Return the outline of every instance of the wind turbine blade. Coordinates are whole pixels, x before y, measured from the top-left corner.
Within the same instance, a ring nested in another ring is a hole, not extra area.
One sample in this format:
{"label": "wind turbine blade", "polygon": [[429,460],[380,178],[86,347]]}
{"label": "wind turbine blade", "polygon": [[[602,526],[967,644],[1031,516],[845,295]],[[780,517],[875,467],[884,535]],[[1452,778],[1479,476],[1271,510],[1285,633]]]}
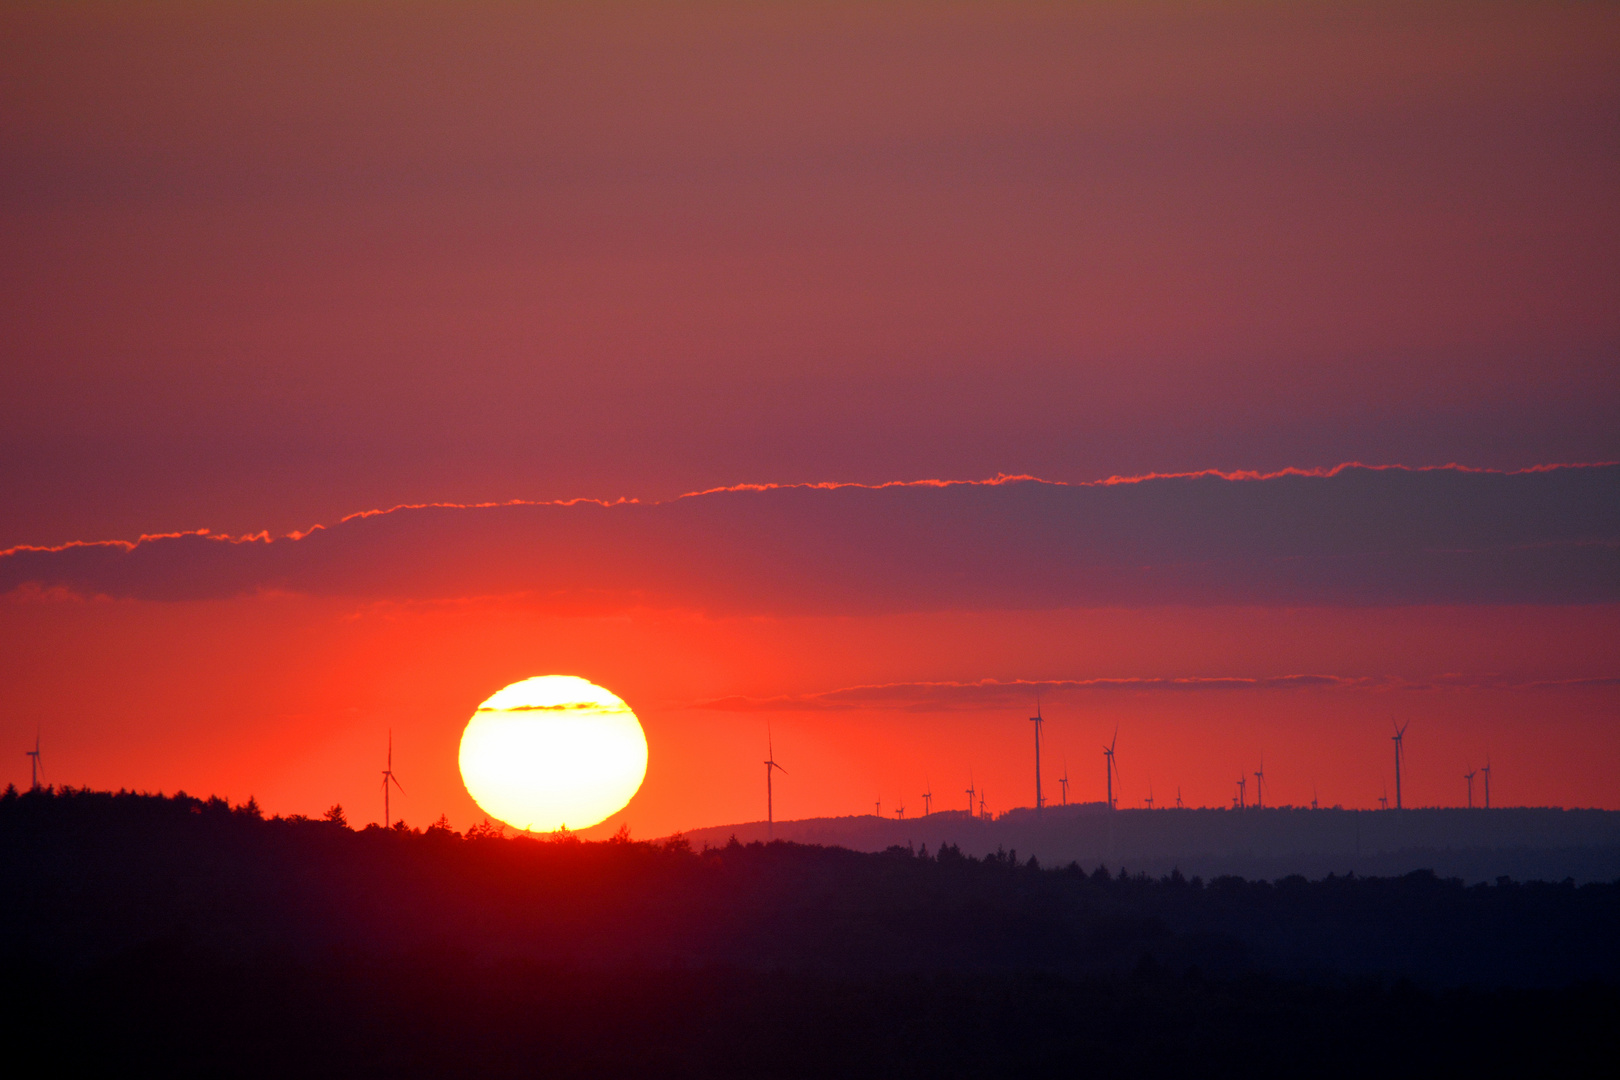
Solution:
{"label": "wind turbine blade", "polygon": [[397,778],[390,774],[389,778],[400,791],[404,793],[403,787],[397,779]]}

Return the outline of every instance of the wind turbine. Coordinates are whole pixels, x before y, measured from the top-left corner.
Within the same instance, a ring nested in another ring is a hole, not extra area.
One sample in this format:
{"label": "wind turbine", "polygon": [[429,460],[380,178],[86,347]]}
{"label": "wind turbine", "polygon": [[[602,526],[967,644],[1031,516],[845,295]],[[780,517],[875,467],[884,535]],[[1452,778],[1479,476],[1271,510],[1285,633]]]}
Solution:
{"label": "wind turbine", "polygon": [[1183,805],[1180,786],[1178,785],[1176,794],[1175,807],[1179,809],[1184,807]]}
{"label": "wind turbine", "polygon": [[1397,725],[1392,715],[1392,722],[1395,732],[1392,737],[1395,747],[1396,810],[1402,809],[1401,767],[1402,757],[1403,738],[1406,725]]}
{"label": "wind turbine", "polygon": [[1467,808],[1473,809],[1473,782],[1477,769],[1464,774],[1464,778],[1467,784]]}
{"label": "wind turbine", "polygon": [[774,750],[772,737],[768,726],[768,757],[763,763],[766,769],[767,789],[767,824],[768,840],[774,840],[773,775],[773,771],[782,771],[785,775],[786,770],[774,761]]}
{"label": "wind turbine", "polygon": [[1380,796],[1379,801],[1381,805],[1381,809],[1387,810],[1389,801],[1387,795],[1387,782],[1384,786],[1384,794]]}
{"label": "wind turbine", "polygon": [[392,746],[391,728],[388,739],[387,767],[382,772],[382,786],[385,798],[385,815],[384,828],[391,827],[390,784],[399,788],[404,795],[403,788],[391,768]]}
{"label": "wind turbine", "polygon": [[970,770],[970,785],[966,792],[968,796],[968,812],[970,817],[973,815],[974,801],[976,793],[972,776]]}
{"label": "wind turbine", "polygon": [[1317,789],[1315,784],[1313,782],[1313,798],[1311,804],[1311,808],[1314,810],[1319,809],[1317,795]]}
{"label": "wind turbine", "polygon": [[926,784],[927,790],[922,795],[925,805],[925,817],[931,815],[931,783]]}
{"label": "wind turbine", "polygon": [[1062,801],[1062,805],[1066,807],[1067,803],[1067,790],[1069,783],[1066,770],[1066,763],[1065,761],[1063,774],[1059,779]]}
{"label": "wind turbine", "polygon": [[881,818],[881,798],[875,800],[875,816]]}
{"label": "wind turbine", "polygon": [[1115,756],[1118,729],[1116,725],[1116,730],[1110,744],[1103,748],[1105,759],[1105,771],[1107,783],[1107,803],[1111,810],[1115,808],[1115,802],[1113,792],[1113,782],[1117,772]]}
{"label": "wind turbine", "polygon": [[897,820],[903,820],[905,811],[904,805],[897,808],[896,813]]}
{"label": "wind turbine", "polygon": [[1254,773],[1256,780],[1256,805],[1257,809],[1263,808],[1263,784],[1264,780],[1263,763],[1263,755],[1261,755],[1260,769]]}
{"label": "wind turbine", "polygon": [[1484,808],[1488,810],[1491,806],[1490,795],[1490,782],[1491,768],[1489,756],[1487,756],[1487,763],[1481,770],[1484,774]]}
{"label": "wind turbine", "polygon": [[40,737],[36,729],[36,744],[33,750],[25,752],[25,756],[29,756],[31,760],[31,790],[39,788],[39,776],[42,771],[41,766]]}
{"label": "wind turbine", "polygon": [[1040,753],[1040,734],[1043,721],[1041,713],[1039,696],[1037,696],[1037,716],[1029,719],[1034,724],[1035,740],[1035,808],[1039,817],[1043,807],[1043,800],[1041,784]]}
{"label": "wind turbine", "polygon": [[1239,809],[1246,809],[1246,779],[1241,773],[1237,780]]}
{"label": "wind turbine", "polygon": [[1149,794],[1144,801],[1147,809],[1152,810],[1154,805],[1154,799],[1152,785],[1150,780],[1150,789]]}
{"label": "wind turbine", "polygon": [[979,814],[982,819],[986,817],[986,792],[982,790],[979,793]]}

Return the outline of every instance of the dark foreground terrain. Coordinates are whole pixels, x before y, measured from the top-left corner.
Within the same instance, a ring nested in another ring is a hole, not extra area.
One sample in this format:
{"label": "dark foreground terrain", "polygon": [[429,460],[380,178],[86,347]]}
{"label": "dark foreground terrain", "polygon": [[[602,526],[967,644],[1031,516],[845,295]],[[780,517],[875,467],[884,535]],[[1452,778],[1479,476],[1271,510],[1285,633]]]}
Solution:
{"label": "dark foreground terrain", "polygon": [[175,1075],[490,1076],[909,1076],[1090,1075],[1102,1070],[1158,1075],[1545,1073],[1620,1049],[1620,884],[1500,883],[1467,887],[1429,874],[1256,882],[1135,876],[1096,867],[1041,867],[1010,852],[974,859],[953,850],[868,853],[777,843],[694,849],[684,843],[538,841],[485,831],[349,829],[339,821],[263,819],[254,808],[180,797],[37,792],[0,798],[0,953],[6,1038],[78,1069],[147,1065]]}

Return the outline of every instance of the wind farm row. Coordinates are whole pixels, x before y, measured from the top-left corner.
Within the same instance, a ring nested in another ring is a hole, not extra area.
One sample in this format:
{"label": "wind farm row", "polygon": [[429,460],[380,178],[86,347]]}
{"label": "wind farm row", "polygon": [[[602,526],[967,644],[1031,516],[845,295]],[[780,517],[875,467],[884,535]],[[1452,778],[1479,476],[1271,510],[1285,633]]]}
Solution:
{"label": "wind farm row", "polygon": [[[1072,802],[1076,784],[1065,761],[1055,777],[1058,801],[1047,802],[1045,777],[1037,764],[1030,787],[1034,803],[993,812],[986,784],[970,769],[963,802],[950,807],[925,776],[918,793],[923,814],[908,816],[902,799],[884,816],[881,796],[874,798],[871,813],[776,821],[776,784],[802,782],[775,753],[774,733],[767,729],[764,819],[689,829],[683,834],[694,846],[780,840],[877,852],[896,846],[948,847],[981,856],[1009,849],[1048,863],[1129,865],[1134,871],[1275,878],[1291,874],[1366,873],[1385,875],[1428,869],[1469,880],[1488,881],[1504,874],[1516,878],[1611,880],[1620,874],[1620,814],[1606,811],[1491,807],[1489,762],[1463,774],[1464,804],[1450,807],[1407,806],[1406,724],[1398,724],[1390,735],[1396,779],[1394,802],[1380,795],[1377,811],[1324,806],[1314,797],[1307,807],[1272,803],[1265,761],[1236,781],[1230,805],[1186,806],[1178,788],[1174,800],[1156,801],[1150,790],[1138,806],[1124,806],[1120,794],[1120,733],[1116,729],[1099,748],[1102,768],[1099,800]],[[393,764],[393,735],[388,733],[379,778],[382,818],[389,828],[405,828],[392,814],[392,797],[406,792]],[[47,781],[38,734],[27,752],[34,789]],[[1038,709],[1033,724],[1035,762],[1043,756],[1042,729],[1048,721]],[[326,816],[342,822],[341,808],[334,806]],[[1482,801],[1474,800],[1474,780],[1480,780]]]}
{"label": "wind farm row", "polygon": [[[1380,810],[1407,810],[1404,794],[1405,737],[1409,722],[1398,722],[1391,718],[1394,786],[1393,806],[1387,780],[1375,800]],[[1240,772],[1233,783],[1230,810],[1265,809],[1268,785],[1263,752],[1253,772]],[[1038,703],[1035,716],[1028,718],[1033,727],[1033,802],[1010,807],[1001,813],[1032,811],[1038,816],[1048,808],[1042,765],[1042,726],[1047,722]],[[1120,810],[1118,741],[1119,731],[1117,724],[1108,742],[1100,745],[1103,773],[1102,800],[1096,804],[1108,810]],[[941,809],[941,813],[989,821],[997,818],[987,790],[970,769],[965,790],[966,805],[963,811]],[[1461,809],[1476,809],[1475,779],[1480,778],[1483,797],[1478,809],[1491,809],[1491,761],[1487,754],[1483,764],[1460,774],[1462,793]],[[768,754],[765,762],[767,835],[774,835],[774,773],[788,771],[775,759],[773,735],[767,731]],[[1141,797],[1142,810],[1188,809],[1179,783],[1172,801],[1157,799],[1150,779],[1147,794]],[[1059,775],[1054,778],[1059,788],[1059,807],[1069,807],[1071,780],[1066,760]],[[916,797],[922,801],[924,818],[935,813],[931,779],[925,777],[922,790]],[[905,796],[891,802],[893,819],[906,820]],[[883,818],[883,796],[874,797],[872,816]],[[1314,784],[1309,809],[1322,810]]]}
{"label": "wind farm row", "polygon": [[[1411,805],[1407,723],[1391,720],[1386,746],[1395,784],[1372,800],[1377,809],[1324,805],[1314,793],[1308,805],[1276,803],[1264,755],[1234,780],[1229,804],[1190,806],[1178,786],[1173,798],[1157,800],[1150,787],[1138,804],[1126,806],[1121,791],[1122,739],[1117,727],[1099,747],[1098,800],[1072,801],[1078,783],[1062,759],[1054,776],[1049,768],[1043,729],[1050,721],[1038,706],[1031,722],[1029,800],[996,812],[982,775],[968,768],[960,796],[937,792],[926,775],[911,797],[894,797],[886,813],[882,794],[854,814],[775,820],[776,784],[807,782],[775,752],[774,735],[768,728],[764,819],[690,829],[682,834],[693,846],[777,841],[845,847],[861,851],[952,849],[980,857],[1008,851],[1051,863],[1129,867],[1137,873],[1278,878],[1293,875],[1359,874],[1396,875],[1425,869],[1475,882],[1507,877],[1601,881],[1620,875],[1620,814],[1601,810],[1494,806],[1490,797],[1491,762],[1460,772],[1459,798],[1453,806]],[[910,799],[920,802],[922,815],[906,814]],[[1057,800],[1046,797],[1055,782]]]}
{"label": "wind farm row", "polygon": [[[1042,727],[1047,721],[1038,702],[1035,716],[1028,718],[1033,727],[1033,802],[1003,809],[1000,815],[1032,812],[1038,817],[1048,809],[1042,764]],[[1102,799],[1084,806],[1120,811],[1119,729],[1116,725],[1107,743],[1099,746],[1103,774]],[[1235,777],[1229,809],[1240,811],[1265,808],[1268,784],[1263,752],[1254,771]],[[1405,810],[1404,784],[1406,723],[1392,720],[1393,767],[1394,789],[1392,806],[1387,782],[1375,800],[1380,810]],[[965,809],[943,808],[938,813],[991,822],[998,817],[985,786],[969,768],[967,786],[961,791],[966,797]],[[1463,790],[1462,809],[1476,809],[1475,780],[1479,779],[1482,797],[1477,809],[1491,809],[1492,766],[1488,754],[1483,764],[1460,774]],[[762,763],[765,771],[765,822],[767,838],[775,838],[775,774],[789,775],[785,766],[776,760],[773,733],[767,729],[767,756]],[[391,794],[406,792],[392,766],[393,732],[388,732],[381,782],[384,825],[392,825]],[[1141,810],[1187,810],[1179,783],[1172,800],[1156,799],[1151,780],[1146,795],[1141,797]],[[36,731],[35,745],[24,753],[30,760],[31,786],[38,789],[44,778],[40,736]],[[1071,778],[1066,760],[1059,775],[1053,778],[1059,788],[1059,808],[1070,807]],[[922,802],[923,818],[936,814],[931,779],[925,778],[917,797]],[[908,820],[904,796],[891,803],[893,820]],[[873,799],[872,817],[883,818],[883,796]],[[1308,809],[1322,809],[1314,787]]]}

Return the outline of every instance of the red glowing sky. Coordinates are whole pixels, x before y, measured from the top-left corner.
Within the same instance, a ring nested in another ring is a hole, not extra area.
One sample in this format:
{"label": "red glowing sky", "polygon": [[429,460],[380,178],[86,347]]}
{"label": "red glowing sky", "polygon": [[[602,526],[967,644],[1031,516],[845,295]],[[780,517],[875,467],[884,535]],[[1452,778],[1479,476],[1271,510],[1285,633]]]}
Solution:
{"label": "red glowing sky", "polygon": [[[1388,777],[1389,714],[1407,719],[1410,799],[1458,803],[1464,772],[1491,756],[1502,800],[1620,807],[1620,532],[1614,468],[1516,469],[1620,460],[1620,148],[1620,13],[1597,5],[536,4],[9,5],[1,15],[0,296],[0,549],[0,734],[20,750],[42,731],[51,781],[258,797],[272,811],[314,813],[339,800],[367,821],[381,744],[392,727],[409,820],[474,817],[454,772],[454,743],[472,706],[507,681],[550,671],[590,676],[627,698],[647,724],[653,764],[625,819],[641,834],[760,816],[757,770],[767,719],[790,774],[776,788],[785,817],[914,804],[927,782],[948,806],[973,772],[999,810],[1032,801],[1025,718],[1041,683],[1052,769],[1067,761],[1077,799],[1100,796],[1099,742],[1119,726],[1125,794],[1222,804],[1263,753],[1276,800],[1373,805]],[[1162,479],[1104,489],[1060,485],[1213,469],[1323,472],[1347,462],[1484,469]],[[278,536],[319,525],[306,539],[231,545],[186,537],[125,549],[20,550],[197,530]],[[948,488],[770,488],[1001,475],[1056,481]],[[632,506],[454,508],[583,497]],[[362,511],[436,503],[442,508],[340,521]]]}

